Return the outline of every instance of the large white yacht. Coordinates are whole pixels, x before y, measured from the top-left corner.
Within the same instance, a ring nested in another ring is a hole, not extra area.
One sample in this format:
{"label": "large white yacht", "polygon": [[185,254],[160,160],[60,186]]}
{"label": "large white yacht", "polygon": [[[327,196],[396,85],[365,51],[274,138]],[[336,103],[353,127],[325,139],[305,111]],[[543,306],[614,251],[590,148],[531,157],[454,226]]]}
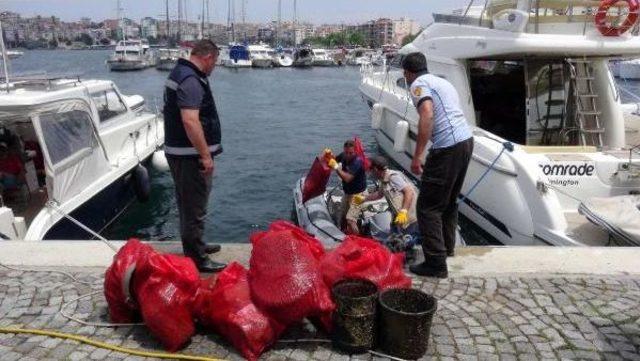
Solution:
{"label": "large white yacht", "polygon": [[[434,14],[435,22],[423,31],[413,42],[402,49],[394,64],[384,68],[364,67],[360,90],[372,110],[372,123],[379,145],[397,163],[409,173],[416,140],[418,116],[411,102],[403,73],[399,66],[403,54],[422,52],[427,56],[429,73],[449,80],[458,91],[465,116],[473,129],[475,148],[461,197],[460,213],[495,241],[509,245],[603,246],[615,243],[604,225],[624,222],[620,219],[594,217],[591,207],[609,199],[617,215],[638,214],[640,183],[640,161],[627,140],[630,121],[624,113],[619,91],[608,66],[609,59],[640,57],[640,38],[613,28],[607,33],[607,23],[635,22],[637,2],[620,1],[607,12],[598,1],[558,0],[529,1],[525,0],[482,0],[450,15]],[[640,239],[636,237],[624,245],[639,245]]]}
{"label": "large white yacht", "polygon": [[12,157],[12,162],[21,162],[23,170],[14,186],[3,190],[0,211],[0,238],[16,240],[71,239],[90,239],[94,237],[64,215],[68,215],[98,233],[111,223],[137,196],[141,201],[148,197],[148,174],[144,166],[157,149],[164,144],[163,118],[146,110],[142,96],[124,96],[112,82],[103,80],[82,80],[78,77],[52,76],[42,74],[2,81],[0,97],[0,143],[9,150],[1,157]]}
{"label": "large white yacht", "polygon": [[141,70],[155,66],[156,62],[155,54],[150,48],[149,43],[145,40],[137,40],[129,39],[120,41],[117,44],[114,52],[108,60],[107,63],[111,71],[132,71]]}

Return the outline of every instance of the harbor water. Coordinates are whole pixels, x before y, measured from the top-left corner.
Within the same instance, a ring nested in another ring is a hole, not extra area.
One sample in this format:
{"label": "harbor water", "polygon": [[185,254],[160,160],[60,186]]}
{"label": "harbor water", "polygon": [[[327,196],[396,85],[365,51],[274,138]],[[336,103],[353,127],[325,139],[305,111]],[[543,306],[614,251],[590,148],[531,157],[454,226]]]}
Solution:
{"label": "harbor water", "polygon": [[[345,139],[361,136],[369,154],[376,154],[378,150],[370,124],[370,113],[358,90],[360,75],[358,67],[254,69],[230,69],[219,67],[212,76],[212,86],[222,122],[224,153],[216,159],[215,177],[205,232],[205,242],[246,242],[251,232],[263,228],[275,219],[290,219],[292,214],[292,189],[296,181],[305,174],[316,155],[328,146],[339,152]],[[139,94],[144,97],[150,110],[161,112],[164,83],[168,73],[151,68],[143,71],[122,73],[109,71],[105,63],[110,51],[26,51],[24,56],[12,62],[12,73],[43,71],[51,73],[79,73],[85,78],[112,79],[125,95]],[[150,203],[142,204],[134,202],[120,218],[105,231],[109,239],[124,239],[137,237],[147,240],[178,240],[178,218],[171,175],[152,170],[152,191]],[[618,83],[631,92],[622,93],[623,102],[639,102],[640,82],[622,81]],[[466,226],[462,220],[463,234],[468,242],[474,244],[491,243],[482,233]]]}
{"label": "harbor water", "polygon": [[[220,67],[212,74],[212,86],[222,122],[224,152],[216,161],[215,176],[205,233],[205,242],[245,242],[252,231],[263,228],[275,219],[290,219],[292,211],[292,189],[296,181],[306,173],[314,158],[326,146],[340,151],[343,141],[356,135],[360,136],[370,152],[378,151],[370,127],[368,106],[361,99],[358,89],[360,75],[357,67],[293,69],[295,68],[233,70]],[[51,73],[78,72],[85,78],[112,79],[125,95],[138,94],[144,96],[149,109],[161,111],[164,82],[168,74],[152,68],[138,72],[118,73],[110,72],[105,63],[110,51],[26,51],[24,56],[12,62],[12,73],[46,71]],[[134,235],[146,240],[161,240],[178,239],[178,218],[171,175],[154,171],[151,201],[146,204],[135,203],[105,233],[109,239],[125,239]]]}

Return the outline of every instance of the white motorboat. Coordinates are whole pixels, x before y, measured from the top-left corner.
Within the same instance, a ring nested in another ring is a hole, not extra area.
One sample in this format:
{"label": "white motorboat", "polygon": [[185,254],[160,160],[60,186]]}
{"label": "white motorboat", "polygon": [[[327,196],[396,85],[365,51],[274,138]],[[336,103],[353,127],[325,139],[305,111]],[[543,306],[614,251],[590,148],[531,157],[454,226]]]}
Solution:
{"label": "white motorboat", "polygon": [[[8,59],[15,59],[20,57],[24,55],[24,52],[17,50],[8,50],[6,51]],[[1,52],[0,54],[0,59],[4,58],[3,57],[3,55]]]}
{"label": "white motorboat", "polygon": [[[640,192],[640,161],[628,145],[626,129],[630,123],[626,118],[617,88],[608,65],[610,59],[640,57],[640,38],[626,34],[615,37],[603,36],[596,26],[591,8],[600,4],[592,1],[557,1],[531,2],[524,0],[491,0],[476,6],[471,2],[467,8],[452,15],[434,14],[435,22],[423,31],[413,42],[402,49],[395,63],[385,69],[364,67],[360,90],[372,110],[372,124],[380,147],[397,163],[409,172],[416,141],[418,116],[411,101],[400,64],[403,53],[422,52],[427,57],[429,73],[448,79],[458,90],[463,112],[473,129],[475,148],[462,193],[460,213],[492,238],[505,245],[607,246],[610,234],[579,212],[580,205],[598,197],[626,196]],[[621,1],[615,11],[623,16],[630,10]]]}
{"label": "white motorboat", "polygon": [[275,67],[291,67],[293,64],[293,57],[289,54],[283,51],[277,51],[273,49],[271,49],[269,53],[273,63]]}
{"label": "white motorboat", "polygon": [[312,65],[314,66],[329,67],[333,66],[337,66],[337,64],[331,56],[329,56],[329,55],[325,49],[312,49],[313,58]]}
{"label": "white motorboat", "polygon": [[311,49],[305,48],[300,48],[294,51],[293,66],[296,67],[309,67],[313,66],[313,54]]}
{"label": "white motorboat", "polygon": [[252,63],[251,59],[250,54],[246,46],[242,45],[233,45],[229,47],[229,56],[224,63],[224,66],[230,68],[248,68],[252,67]]}
{"label": "white motorboat", "polygon": [[347,65],[353,66],[357,66],[370,65],[372,64],[373,51],[366,49],[355,49],[348,54],[347,59]]}
{"label": "white motorboat", "polygon": [[249,45],[248,49],[251,61],[252,67],[261,68],[269,68],[273,67],[273,60],[269,52],[271,49],[270,47],[263,45]]}
{"label": "white motorboat", "polygon": [[111,57],[106,61],[111,71],[132,71],[141,70],[155,66],[156,61],[154,52],[150,48],[148,42],[145,40],[121,40],[116,46],[115,50]]}
{"label": "white motorboat", "polygon": [[179,58],[189,59],[191,50],[190,48],[167,48],[165,49],[158,49],[157,54],[157,58],[156,69],[163,71],[169,71],[173,70],[177,63]]}
{"label": "white motorboat", "polygon": [[140,96],[124,96],[113,82],[104,80],[82,80],[77,77],[35,75],[28,77],[11,79],[7,87],[3,79],[0,97],[0,124],[3,142],[9,145],[9,156],[22,160],[25,171],[13,188],[5,188],[0,209],[0,238],[16,240],[74,239],[90,239],[94,237],[81,228],[69,216],[95,231],[100,232],[122,213],[137,198],[144,201],[148,196],[149,179],[145,166],[154,153],[165,142],[162,117],[146,111],[144,99]]}

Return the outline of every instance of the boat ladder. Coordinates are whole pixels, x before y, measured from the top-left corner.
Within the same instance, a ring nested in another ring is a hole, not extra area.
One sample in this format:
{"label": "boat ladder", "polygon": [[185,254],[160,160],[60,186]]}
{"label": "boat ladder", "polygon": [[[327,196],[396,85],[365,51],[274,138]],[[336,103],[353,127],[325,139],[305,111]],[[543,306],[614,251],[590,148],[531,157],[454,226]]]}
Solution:
{"label": "boat ladder", "polygon": [[579,133],[579,135],[582,145],[587,146],[591,146],[602,147],[604,129],[601,124],[600,117],[601,113],[598,108],[597,102],[598,94],[595,93],[593,83],[595,79],[592,70],[592,61],[585,59],[567,59],[571,75],[571,80],[575,102],[575,119],[577,128],[573,129]]}

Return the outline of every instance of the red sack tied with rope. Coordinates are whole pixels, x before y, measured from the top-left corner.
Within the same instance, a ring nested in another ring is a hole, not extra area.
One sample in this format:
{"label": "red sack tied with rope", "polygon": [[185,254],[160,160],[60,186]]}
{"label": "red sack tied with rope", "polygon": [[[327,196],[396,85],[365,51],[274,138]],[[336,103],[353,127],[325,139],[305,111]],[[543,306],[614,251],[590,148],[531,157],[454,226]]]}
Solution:
{"label": "red sack tied with rope", "polygon": [[195,316],[199,323],[224,337],[229,342],[249,361],[255,361],[267,349],[274,344],[285,328],[255,306],[251,299],[247,272],[245,268],[237,263],[232,263],[221,272],[215,282],[211,281],[207,286],[206,281],[196,297],[196,311]]}
{"label": "red sack tied with rope", "polygon": [[331,176],[332,170],[328,165],[326,156],[317,156],[304,181],[302,188],[302,201],[303,203],[313,198],[320,196],[325,192],[327,184]]}
{"label": "red sack tied with rope", "polygon": [[325,255],[321,262],[321,269],[324,280],[328,287],[332,287],[337,282],[346,278],[363,278],[375,283],[381,291],[391,288],[411,288],[411,279],[404,272],[404,253],[393,254],[385,247],[375,240],[354,236],[347,236],[340,246],[331,252]]}
{"label": "red sack tied with rope", "polygon": [[148,257],[136,270],[133,281],[133,287],[142,315],[144,322],[150,331],[162,344],[167,351],[176,352],[187,344],[196,331],[193,318],[193,309],[194,299],[200,283],[199,273],[193,261],[189,258],[175,255],[167,255],[155,254]]}
{"label": "red sack tied with rope", "polygon": [[131,239],[122,247],[114,257],[113,263],[107,270],[105,274],[104,289],[104,294],[107,301],[111,323],[133,323],[139,321],[139,315],[135,301],[131,291],[131,279],[137,267],[150,255],[155,253],[152,247],[142,243],[136,239]]}
{"label": "red sack tied with rope", "polygon": [[286,326],[297,323],[308,317],[321,316],[333,311],[335,307],[330,295],[330,291],[323,281],[319,266],[319,260],[324,253],[324,249],[318,240],[308,235],[301,229],[287,222],[277,221],[265,232],[254,233],[251,237],[253,248],[250,261],[249,280],[252,298],[256,305],[278,321]]}

